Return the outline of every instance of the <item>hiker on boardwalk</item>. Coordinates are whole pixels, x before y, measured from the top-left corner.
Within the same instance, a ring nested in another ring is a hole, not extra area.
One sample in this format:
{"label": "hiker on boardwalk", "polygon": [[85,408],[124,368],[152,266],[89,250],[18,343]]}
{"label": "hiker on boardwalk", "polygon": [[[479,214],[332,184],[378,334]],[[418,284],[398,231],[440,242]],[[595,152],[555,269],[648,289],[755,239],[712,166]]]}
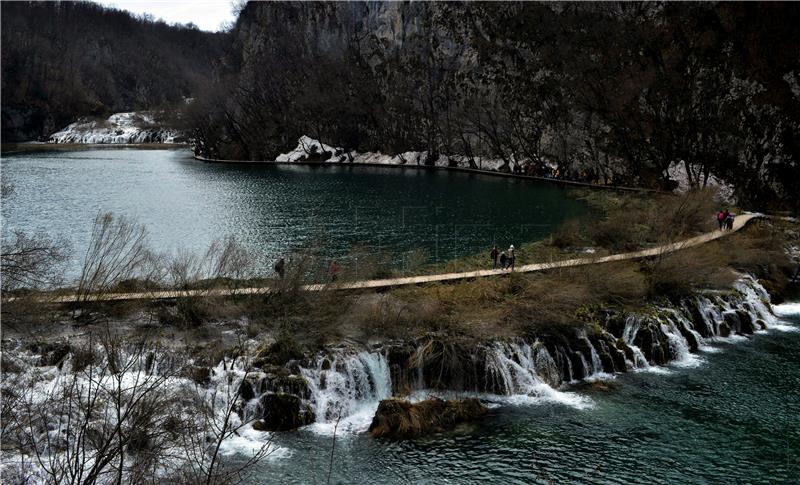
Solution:
{"label": "hiker on boardwalk", "polygon": [[336,260],[333,260],[330,265],[329,267],[329,271],[330,281],[334,283],[337,279],[340,268]]}
{"label": "hiker on boardwalk", "polygon": [[279,279],[283,279],[284,278],[285,270],[285,262],[283,257],[282,257],[278,259],[274,265],[274,270],[277,275],[278,275]]}
{"label": "hiker on boardwalk", "polygon": [[513,245],[512,244],[509,248],[508,253],[508,267],[513,271],[515,267],[515,254],[514,249],[515,249]]}
{"label": "hiker on boardwalk", "polygon": [[720,210],[717,215],[719,230],[723,230],[725,225],[725,215],[724,211]]}
{"label": "hiker on boardwalk", "polygon": [[502,252],[501,252],[499,257],[500,265],[501,269],[506,269],[506,267],[508,259],[505,251],[504,251]]}
{"label": "hiker on boardwalk", "polygon": [[734,222],[735,216],[733,213],[728,213],[726,219],[726,226],[727,230],[732,230]]}
{"label": "hiker on boardwalk", "polygon": [[490,257],[491,257],[493,264],[493,268],[491,269],[497,269],[497,267],[499,252],[496,245],[494,245],[490,253]]}

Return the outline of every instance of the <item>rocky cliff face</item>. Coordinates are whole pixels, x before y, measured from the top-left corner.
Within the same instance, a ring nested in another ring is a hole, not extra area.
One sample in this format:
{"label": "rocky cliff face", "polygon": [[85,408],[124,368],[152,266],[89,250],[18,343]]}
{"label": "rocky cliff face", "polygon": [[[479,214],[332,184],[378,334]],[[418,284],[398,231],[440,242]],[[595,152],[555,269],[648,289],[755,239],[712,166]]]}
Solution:
{"label": "rocky cliff face", "polygon": [[445,156],[502,160],[504,167],[536,170],[543,166],[557,164],[561,173],[580,174],[592,181],[671,187],[670,167],[677,163],[686,164],[690,185],[704,185],[713,175],[735,185],[747,202],[763,204],[775,197],[794,201],[798,154],[797,136],[800,125],[795,72],[800,71],[800,60],[788,53],[799,39],[800,8],[788,6],[695,4],[688,8],[650,4],[576,4],[413,2],[324,3],[320,2],[248,3],[233,30],[233,47],[225,57],[216,89],[197,106],[194,125],[198,153],[209,158],[270,160],[292,148],[301,135],[345,150],[386,153],[425,152],[433,161]]}

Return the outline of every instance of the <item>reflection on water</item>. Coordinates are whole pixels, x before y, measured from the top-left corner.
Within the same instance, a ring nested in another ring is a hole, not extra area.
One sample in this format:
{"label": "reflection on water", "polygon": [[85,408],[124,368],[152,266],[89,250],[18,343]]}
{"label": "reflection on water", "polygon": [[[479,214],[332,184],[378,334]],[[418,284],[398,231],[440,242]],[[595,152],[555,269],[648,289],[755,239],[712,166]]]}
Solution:
{"label": "reflection on water", "polygon": [[165,251],[187,246],[198,251],[214,239],[232,233],[257,253],[262,271],[279,256],[301,247],[320,247],[326,256],[343,258],[354,245],[366,245],[373,250],[390,252],[399,265],[405,252],[422,247],[431,261],[441,261],[487,249],[493,242],[505,246],[546,236],[560,222],[583,211],[579,203],[566,197],[563,190],[553,185],[477,175],[401,168],[281,166],[250,164],[210,164],[194,161],[185,150],[149,150],[121,149],[21,154],[3,158],[3,176],[15,184],[15,196],[3,204],[4,235],[15,228],[43,231],[68,238],[76,249],[73,269],[87,243],[93,218],[101,210],[138,218],[146,224],[156,247]]}

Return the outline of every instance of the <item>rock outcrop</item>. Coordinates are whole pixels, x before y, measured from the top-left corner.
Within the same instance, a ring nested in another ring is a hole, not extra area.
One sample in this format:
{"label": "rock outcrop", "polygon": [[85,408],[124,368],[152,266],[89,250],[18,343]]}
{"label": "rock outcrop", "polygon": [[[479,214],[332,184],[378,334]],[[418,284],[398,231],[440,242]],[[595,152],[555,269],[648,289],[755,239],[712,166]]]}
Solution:
{"label": "rock outcrop", "polygon": [[435,398],[415,403],[398,399],[389,399],[381,401],[369,428],[371,435],[376,438],[392,438],[401,439],[414,438],[427,434],[453,429],[458,423],[477,419],[487,414],[489,410],[477,399],[469,399],[449,401]]}

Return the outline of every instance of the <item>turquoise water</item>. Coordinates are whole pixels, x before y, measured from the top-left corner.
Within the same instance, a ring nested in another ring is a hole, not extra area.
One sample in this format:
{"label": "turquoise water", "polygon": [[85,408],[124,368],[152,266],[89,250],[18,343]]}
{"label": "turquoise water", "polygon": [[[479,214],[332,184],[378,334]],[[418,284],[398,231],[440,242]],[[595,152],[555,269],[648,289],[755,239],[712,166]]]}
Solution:
{"label": "turquoise water", "polygon": [[[335,448],[332,483],[464,483],[739,484],[796,484],[800,475],[800,332],[774,330],[752,337],[716,343],[700,355],[699,367],[671,367],[655,372],[620,374],[610,382],[608,391],[575,386],[572,390],[591,399],[593,405],[585,410],[558,404],[512,405],[505,403],[493,409],[488,418],[450,432],[418,440],[399,442],[375,440],[366,435],[339,436]],[[296,432],[277,434],[274,442],[285,449],[260,465],[254,483],[318,483],[326,481],[332,438],[303,429]],[[788,317],[795,329],[800,331],[800,315]]]}
{"label": "turquoise water", "polygon": [[147,225],[154,248],[170,252],[185,247],[199,252],[213,240],[232,233],[255,252],[261,270],[269,269],[276,258],[303,247],[317,248],[323,256],[345,258],[355,246],[364,245],[374,252],[388,252],[398,266],[409,262],[408,251],[422,248],[429,262],[443,261],[488,249],[493,242],[505,247],[543,238],[560,222],[583,211],[581,204],[567,197],[564,190],[549,184],[479,175],[407,168],[276,166],[249,164],[210,164],[194,161],[186,150],[105,149],[81,151],[27,153],[2,158],[3,177],[15,185],[14,196],[3,203],[3,235],[17,228],[65,237],[76,251],[70,267],[76,272],[83,249],[87,246],[93,219],[99,211],[109,211],[134,218]]}

